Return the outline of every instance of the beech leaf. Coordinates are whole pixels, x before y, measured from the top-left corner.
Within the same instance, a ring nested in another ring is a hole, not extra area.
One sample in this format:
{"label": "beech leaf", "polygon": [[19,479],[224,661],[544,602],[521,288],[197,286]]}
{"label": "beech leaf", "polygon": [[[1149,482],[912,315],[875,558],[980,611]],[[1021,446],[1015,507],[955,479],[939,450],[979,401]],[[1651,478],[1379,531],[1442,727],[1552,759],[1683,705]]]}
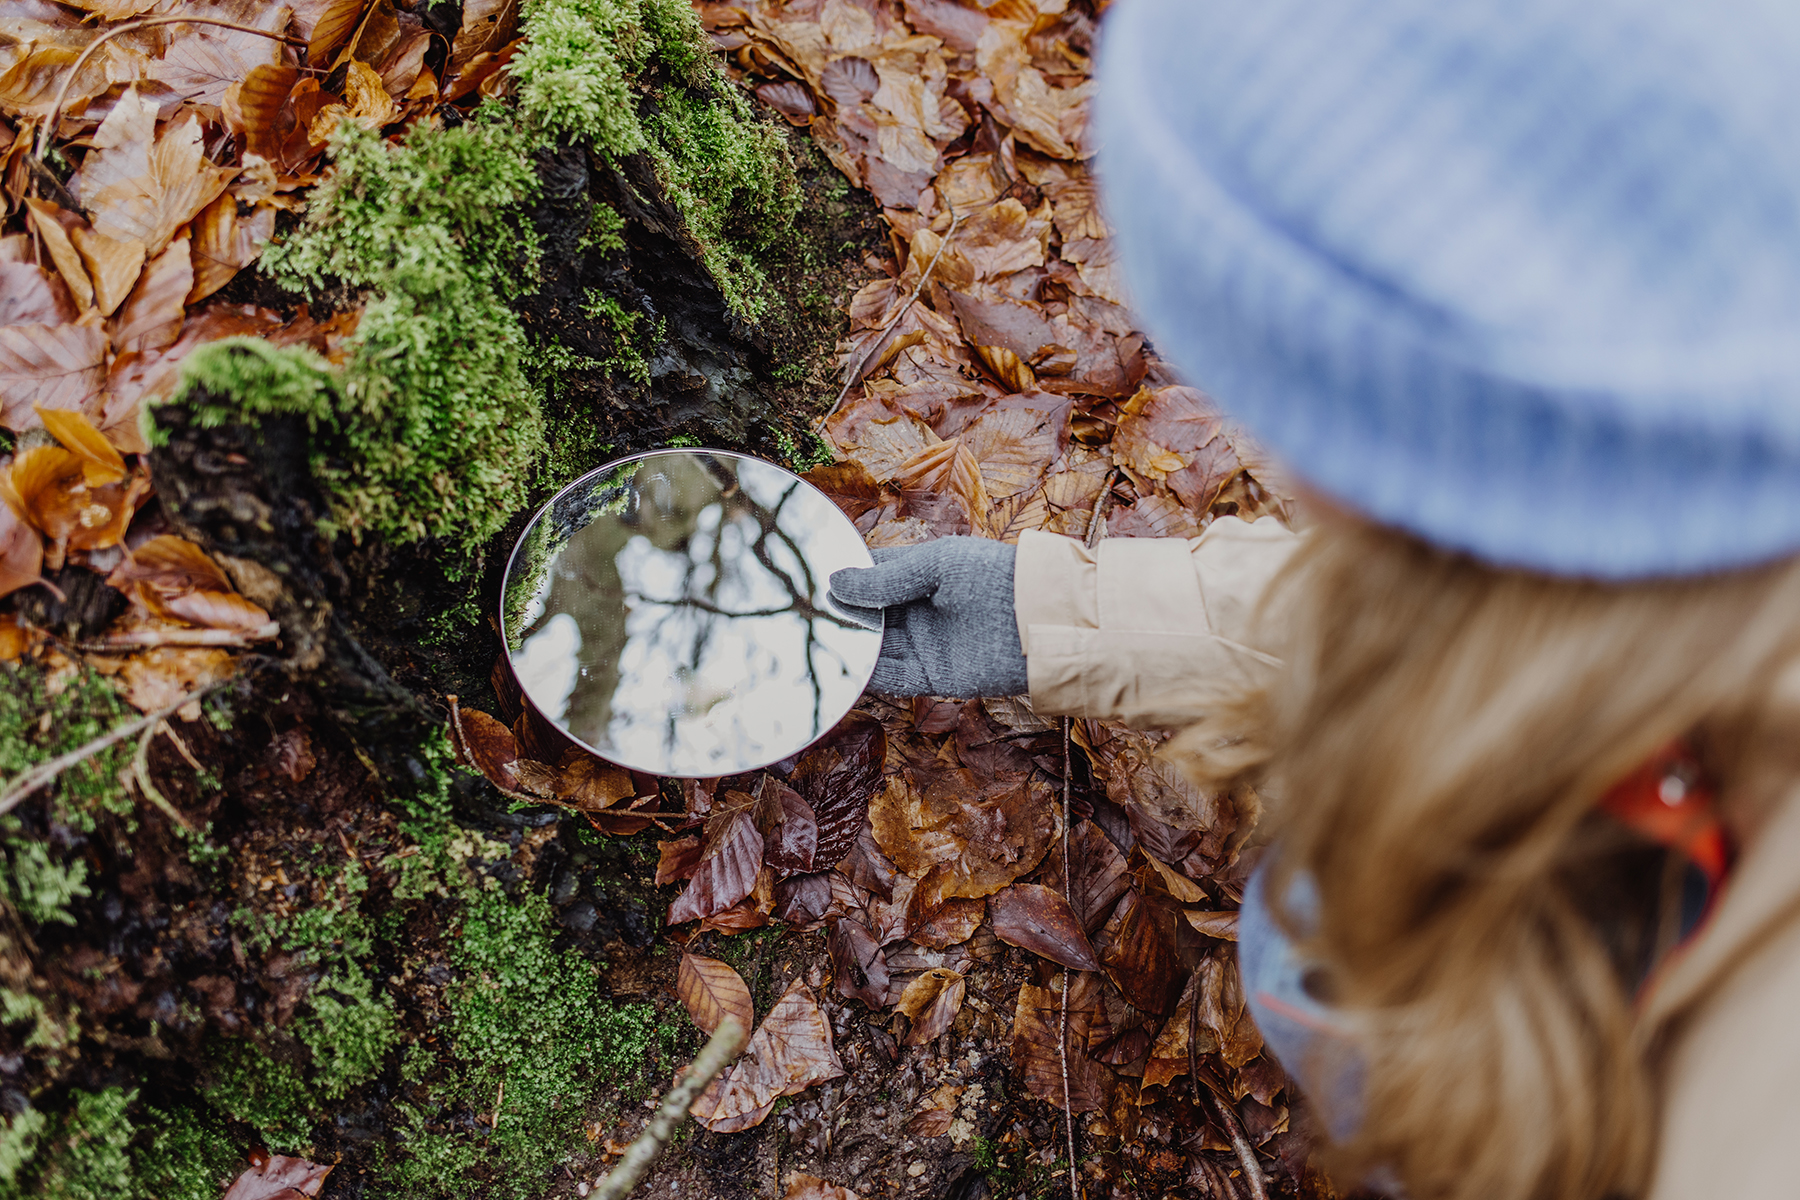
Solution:
{"label": "beech leaf", "polygon": [[715,1031],[726,1016],[736,1016],[746,1030],[754,1026],[754,1008],[749,990],[734,968],[720,960],[684,953],[678,969],[676,993],[696,1025],[708,1036]]}
{"label": "beech leaf", "polygon": [[1097,1111],[1105,1106],[1109,1075],[1105,1067],[1089,1058],[1084,1049],[1086,1039],[1074,1016],[1073,1003],[1066,1054],[1068,1070],[1068,1104],[1064,1102],[1063,1071],[1064,1047],[1061,1035],[1061,996],[1051,989],[1025,984],[1020,989],[1013,1024],[1012,1056],[1015,1068],[1023,1076],[1027,1092],[1055,1107],[1077,1113]]}
{"label": "beech leaf", "polygon": [[240,1174],[225,1192],[221,1200],[290,1200],[292,1196],[317,1197],[333,1166],[313,1163],[301,1158],[282,1155],[270,1155],[258,1165],[253,1165]]}
{"label": "beech leaf", "polygon": [[1099,971],[1101,965],[1088,938],[1062,894],[1048,887],[1035,884],[1015,884],[989,897],[988,908],[995,934],[1001,940],[1074,970]]}
{"label": "beech leaf", "polygon": [[89,409],[98,398],[106,376],[107,332],[102,328],[70,324],[33,324],[0,327],[0,424],[19,433],[37,424],[34,408]]}
{"label": "beech leaf", "polygon": [[934,968],[923,973],[906,986],[896,1005],[897,1009],[911,1020],[911,1024],[904,1043],[916,1046],[929,1042],[948,1030],[962,1007],[966,985],[964,976],[959,972],[943,968]]}
{"label": "beech leaf", "polygon": [[704,1091],[689,1110],[702,1125],[717,1133],[739,1132],[761,1123],[780,1096],[799,1093],[816,1084],[845,1074],[833,1041],[830,1024],[811,989],[798,978],[788,987],[751,1038],[743,1056]]}
{"label": "beech leaf", "polygon": [[700,859],[686,889],[671,905],[667,919],[671,925],[714,915],[732,907],[752,892],[762,865],[763,839],[756,827],[749,797],[734,793],[742,801],[738,807],[714,815],[707,824]]}

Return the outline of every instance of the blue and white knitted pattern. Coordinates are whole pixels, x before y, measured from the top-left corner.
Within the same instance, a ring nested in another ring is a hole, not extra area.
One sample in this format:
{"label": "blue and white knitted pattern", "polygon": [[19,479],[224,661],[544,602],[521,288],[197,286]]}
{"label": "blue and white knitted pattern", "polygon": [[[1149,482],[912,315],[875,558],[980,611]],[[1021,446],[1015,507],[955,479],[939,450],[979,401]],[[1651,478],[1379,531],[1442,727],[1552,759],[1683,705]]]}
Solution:
{"label": "blue and white knitted pattern", "polygon": [[1800,549],[1800,3],[1765,0],[1117,0],[1102,35],[1099,101],[1101,183],[1136,308],[1161,350],[1313,487],[1379,520],[1500,564],[1606,579],[1685,574],[1752,564]]}

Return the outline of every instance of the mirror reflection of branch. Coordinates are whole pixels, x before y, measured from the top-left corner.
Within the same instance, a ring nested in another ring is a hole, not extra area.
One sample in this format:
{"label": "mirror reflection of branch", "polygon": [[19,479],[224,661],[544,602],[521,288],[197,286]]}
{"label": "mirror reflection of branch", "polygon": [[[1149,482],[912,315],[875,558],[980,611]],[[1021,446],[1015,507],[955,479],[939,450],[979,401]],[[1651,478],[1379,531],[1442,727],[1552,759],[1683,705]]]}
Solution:
{"label": "mirror reflection of branch", "polygon": [[[822,644],[814,624],[821,620],[848,630],[863,626],[820,607],[814,601],[816,579],[804,550],[781,524],[783,512],[802,487],[797,481],[787,486],[773,506],[761,503],[736,482],[719,497],[720,518],[711,538],[690,539],[679,549],[688,551],[678,598],[655,596],[627,588],[626,597],[635,606],[652,606],[669,610],[649,636],[677,661],[683,661],[693,680],[703,678],[702,663],[716,623],[691,616],[695,613],[724,620],[794,617],[805,622],[803,650],[813,702],[812,727],[817,730],[823,722],[823,690],[817,675],[817,651]],[[734,588],[746,592],[757,591],[747,579],[741,553],[728,551],[734,531],[742,531],[749,522],[757,529],[746,549],[786,595],[786,604],[741,610],[720,604],[714,597]],[[676,747],[682,713],[670,713],[665,722],[664,743],[671,750]],[[771,551],[771,538],[782,548],[793,569],[785,568]],[[692,553],[696,539],[707,546],[705,558]],[[685,609],[689,616],[669,625]]]}

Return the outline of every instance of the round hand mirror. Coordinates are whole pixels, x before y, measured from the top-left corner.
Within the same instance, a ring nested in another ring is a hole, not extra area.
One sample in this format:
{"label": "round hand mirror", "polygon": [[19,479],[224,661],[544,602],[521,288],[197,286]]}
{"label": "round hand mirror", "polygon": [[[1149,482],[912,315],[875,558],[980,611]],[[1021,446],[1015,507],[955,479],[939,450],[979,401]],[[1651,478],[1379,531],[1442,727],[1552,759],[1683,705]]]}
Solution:
{"label": "round hand mirror", "polygon": [[871,566],[871,557],[855,527],[825,494],[783,468],[742,455],[713,450],[673,450],[638,455],[602,466],[567,486],[536,514],[513,551],[503,584],[502,633],[513,670],[527,701],[571,738],[611,762],[641,771],[680,777],[718,777],[762,767],[793,755],[830,730],[856,702],[873,671],[882,638],[879,614],[844,608],[828,597],[829,574],[841,568]]}

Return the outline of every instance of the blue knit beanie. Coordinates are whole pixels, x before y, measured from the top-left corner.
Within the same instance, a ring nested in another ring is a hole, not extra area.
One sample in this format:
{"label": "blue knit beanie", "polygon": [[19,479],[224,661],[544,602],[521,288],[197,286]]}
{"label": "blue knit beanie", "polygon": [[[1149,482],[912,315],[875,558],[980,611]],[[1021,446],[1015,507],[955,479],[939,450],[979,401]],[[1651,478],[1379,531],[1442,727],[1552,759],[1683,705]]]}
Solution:
{"label": "blue knit beanie", "polygon": [[1373,518],[1494,562],[1559,574],[1621,579],[1733,568],[1800,551],[1800,3],[1773,0],[1118,0],[1102,34],[1099,107],[1101,181],[1135,306],[1160,349],[1312,486]]}

